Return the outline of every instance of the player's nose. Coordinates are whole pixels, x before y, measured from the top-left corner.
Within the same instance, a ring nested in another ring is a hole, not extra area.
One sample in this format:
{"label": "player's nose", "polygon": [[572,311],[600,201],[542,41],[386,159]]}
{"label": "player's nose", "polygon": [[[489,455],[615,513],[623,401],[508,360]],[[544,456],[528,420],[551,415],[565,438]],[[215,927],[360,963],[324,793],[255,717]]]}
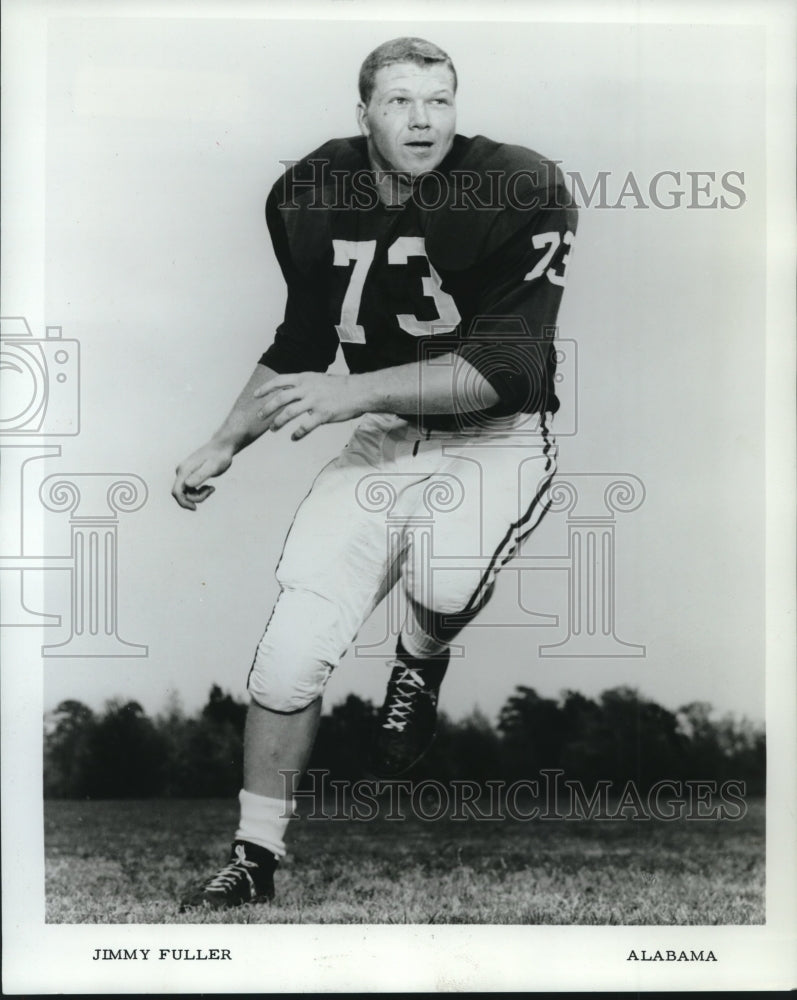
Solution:
{"label": "player's nose", "polygon": [[409,123],[410,127],[419,128],[424,128],[429,127],[429,121],[428,112],[424,101],[419,100],[414,102],[410,105],[409,114]]}

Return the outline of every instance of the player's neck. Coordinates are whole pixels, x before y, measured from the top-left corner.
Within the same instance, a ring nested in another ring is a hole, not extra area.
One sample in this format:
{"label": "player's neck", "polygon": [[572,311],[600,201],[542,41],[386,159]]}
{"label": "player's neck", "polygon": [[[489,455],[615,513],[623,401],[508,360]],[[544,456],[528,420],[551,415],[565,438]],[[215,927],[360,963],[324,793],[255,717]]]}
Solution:
{"label": "player's neck", "polygon": [[413,188],[412,178],[408,173],[382,169],[372,163],[377,190],[380,201],[387,206],[403,205],[411,196]]}
{"label": "player's neck", "polygon": [[368,159],[370,167],[374,175],[377,191],[380,201],[387,206],[397,206],[402,205],[410,198],[413,188],[413,176],[408,172],[395,169],[382,156],[369,139],[367,146]]}

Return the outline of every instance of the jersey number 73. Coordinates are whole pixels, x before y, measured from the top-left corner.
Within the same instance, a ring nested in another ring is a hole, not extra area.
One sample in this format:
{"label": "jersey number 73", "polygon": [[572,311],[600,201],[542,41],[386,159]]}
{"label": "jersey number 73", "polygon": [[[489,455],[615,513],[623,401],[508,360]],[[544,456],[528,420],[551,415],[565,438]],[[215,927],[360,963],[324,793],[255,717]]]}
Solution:
{"label": "jersey number 73", "polygon": [[[402,330],[415,337],[451,332],[462,320],[453,297],[442,289],[440,277],[426,254],[423,236],[400,236],[388,248],[388,265],[406,265],[410,256],[425,257],[430,274],[422,278],[423,294],[432,298],[438,313],[438,319],[432,321],[419,319],[413,314],[397,314],[396,319]],[[333,239],[333,266],[347,266],[353,261],[354,265],[342,304],[340,322],[335,327],[341,342],[364,344],[366,340],[364,328],[357,322],[364,285],[376,251],[376,240],[356,241]]]}
{"label": "jersey number 73", "polygon": [[[395,315],[400,328],[410,335],[418,337],[452,332],[462,320],[454,298],[442,288],[441,279],[427,255],[423,236],[399,236],[388,249],[388,265],[406,265],[410,256],[417,256],[425,258],[429,271],[428,276],[422,277],[423,294],[433,299],[439,317],[434,320],[422,320],[412,313]],[[362,344],[366,342],[365,329],[358,321],[364,286],[376,252],[377,240],[357,241],[333,239],[333,265],[344,267],[354,264],[342,303],[340,321],[335,326],[340,342]],[[568,250],[554,265],[552,259],[562,244],[568,247],[572,245],[573,233],[568,230],[561,239],[558,232],[554,231],[533,235],[532,242],[534,249],[545,249],[545,253],[524,277],[523,281],[532,281],[544,275],[551,283],[562,286],[565,282],[565,269],[570,255]]]}

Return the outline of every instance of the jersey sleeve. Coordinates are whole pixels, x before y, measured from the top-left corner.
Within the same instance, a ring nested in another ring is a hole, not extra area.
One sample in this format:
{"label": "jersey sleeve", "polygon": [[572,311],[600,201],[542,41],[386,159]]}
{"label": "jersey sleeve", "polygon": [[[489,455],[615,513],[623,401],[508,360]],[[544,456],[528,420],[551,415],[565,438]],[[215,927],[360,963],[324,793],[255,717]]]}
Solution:
{"label": "jersey sleeve", "polygon": [[[510,234],[487,260],[470,328],[457,347],[457,353],[477,369],[499,395],[499,403],[491,412],[500,415],[521,412],[555,411],[558,407],[554,391],[555,351],[553,341],[558,310],[563,292],[577,224],[577,211],[572,205],[555,205],[535,211],[521,227],[509,224]],[[501,219],[492,238],[500,237]]]}
{"label": "jersey sleeve", "polygon": [[334,360],[338,345],[338,337],[327,315],[324,281],[319,268],[297,266],[291,247],[286,214],[298,209],[279,210],[278,201],[278,187],[274,188],[266,201],[266,219],[274,250],[287,286],[287,299],[283,322],[277,328],[273,342],[258,361],[280,374],[308,371],[325,372]]}

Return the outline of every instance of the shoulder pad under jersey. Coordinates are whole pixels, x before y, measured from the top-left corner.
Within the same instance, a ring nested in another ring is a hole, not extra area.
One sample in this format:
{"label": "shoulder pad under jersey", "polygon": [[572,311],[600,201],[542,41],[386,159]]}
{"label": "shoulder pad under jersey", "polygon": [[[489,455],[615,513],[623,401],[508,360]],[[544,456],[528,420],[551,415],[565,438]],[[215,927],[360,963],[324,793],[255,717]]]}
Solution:
{"label": "shoulder pad under jersey", "polygon": [[283,222],[293,263],[302,271],[308,271],[328,249],[330,238],[330,209],[340,208],[341,188],[340,175],[368,169],[366,140],[360,136],[328,141],[307,156],[288,165],[286,171],[272,187],[267,203],[267,216],[276,212]]}
{"label": "shoulder pad under jersey", "polygon": [[418,179],[414,196],[424,212],[425,239],[431,258],[442,267],[457,270],[472,266],[494,252],[520,230],[536,225],[540,212],[553,209],[575,212],[575,205],[556,162],[524,147],[498,143],[481,136],[469,138],[457,136],[451,151],[438,169],[439,178],[429,175]]}

